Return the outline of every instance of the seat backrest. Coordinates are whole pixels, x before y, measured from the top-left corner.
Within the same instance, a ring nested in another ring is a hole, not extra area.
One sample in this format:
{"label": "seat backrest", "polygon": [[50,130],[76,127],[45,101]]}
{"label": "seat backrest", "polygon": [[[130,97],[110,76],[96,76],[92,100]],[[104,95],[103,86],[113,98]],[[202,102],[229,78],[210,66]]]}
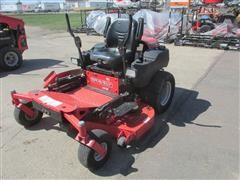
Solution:
{"label": "seat backrest", "polygon": [[[115,21],[109,26],[106,36],[106,43],[107,47],[118,47],[119,42],[120,42],[124,41],[128,33],[129,29],[129,19],[124,19],[120,18]],[[127,44],[127,49],[130,50],[135,51],[136,47],[136,35],[138,23],[134,20],[133,19],[132,29]]]}

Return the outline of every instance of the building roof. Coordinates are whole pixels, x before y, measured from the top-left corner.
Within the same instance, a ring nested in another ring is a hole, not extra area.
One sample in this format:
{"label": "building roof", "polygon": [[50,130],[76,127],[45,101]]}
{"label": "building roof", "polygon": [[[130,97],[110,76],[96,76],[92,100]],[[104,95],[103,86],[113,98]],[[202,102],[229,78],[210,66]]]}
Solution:
{"label": "building roof", "polygon": [[112,0],[89,0],[90,3],[93,2],[105,3],[109,3],[114,1]]}

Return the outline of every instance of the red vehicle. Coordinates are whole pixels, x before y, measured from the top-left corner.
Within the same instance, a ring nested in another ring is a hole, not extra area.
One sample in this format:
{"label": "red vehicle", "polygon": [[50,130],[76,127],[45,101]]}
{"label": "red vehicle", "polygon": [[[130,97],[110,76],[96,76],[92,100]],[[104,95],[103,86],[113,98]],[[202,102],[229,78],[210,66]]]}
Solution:
{"label": "red vehicle", "polygon": [[[116,140],[117,145],[124,147],[142,136],[151,129],[154,124],[156,115],[167,110],[173,98],[175,86],[175,81],[173,75],[163,69],[168,65],[169,59],[169,52],[167,48],[159,46],[149,48],[145,42],[141,41],[143,32],[143,18],[138,21],[132,20],[132,16],[128,19],[118,19],[112,23],[108,18],[104,33],[106,39],[105,43],[98,44],[88,51],[84,52],[81,51],[81,42],[80,38],[74,35],[71,29],[67,13],[66,17],[69,31],[74,39],[79,52],[79,58],[76,59],[80,68],[60,73],[51,72],[44,80],[44,90],[32,91],[24,94],[14,91],[11,93],[12,97],[12,101],[15,106],[15,119],[21,124],[26,127],[32,126],[40,121],[44,113],[59,121],[61,125],[65,126],[69,135],[79,142],[78,158],[83,165],[91,170],[101,168],[108,159],[110,155],[113,140]],[[137,47],[143,43],[143,49],[137,52]]]}
{"label": "red vehicle", "polygon": [[214,4],[223,3],[223,0],[203,0],[203,3],[206,4]]}
{"label": "red vehicle", "polygon": [[22,57],[23,52],[28,48],[25,31],[24,24],[22,20],[11,17],[6,16],[0,14],[0,67],[7,70],[13,70],[19,68],[21,65],[23,60]]}

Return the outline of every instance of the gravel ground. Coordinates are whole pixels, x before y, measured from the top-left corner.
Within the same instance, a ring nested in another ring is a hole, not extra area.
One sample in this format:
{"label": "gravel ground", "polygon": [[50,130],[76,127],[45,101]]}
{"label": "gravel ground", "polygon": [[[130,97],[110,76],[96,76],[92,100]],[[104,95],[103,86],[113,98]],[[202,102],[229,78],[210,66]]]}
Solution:
{"label": "gravel ground", "polygon": [[[43,78],[52,70],[59,72],[77,67],[70,63],[70,56],[77,56],[77,52],[72,39],[67,33],[56,33],[34,27],[27,27],[29,50],[24,54],[25,60],[23,65],[20,69],[10,72],[0,72],[0,91],[1,109],[0,113],[1,153],[1,179],[12,179],[16,178],[29,179],[37,178],[41,179],[58,178],[69,179],[104,178],[109,177],[115,179],[125,178],[144,179],[150,178],[157,179],[162,178],[166,179],[171,178],[199,178],[210,179],[214,178],[239,179],[239,58],[239,52],[235,52],[187,47],[176,47],[172,45],[167,45],[170,50],[171,58],[167,70],[176,76],[176,91],[173,104],[165,114],[156,118],[165,120],[166,123],[157,123],[151,132],[139,142],[139,148],[120,149],[115,146],[107,164],[99,171],[92,173],[79,164],[77,157],[78,143],[70,138],[59,129],[57,122],[47,116],[37,125],[27,130],[15,122],[13,115],[13,108],[10,97],[10,91],[15,90],[22,92],[41,88]],[[102,37],[81,35],[84,49],[88,49],[96,43],[102,41]]]}

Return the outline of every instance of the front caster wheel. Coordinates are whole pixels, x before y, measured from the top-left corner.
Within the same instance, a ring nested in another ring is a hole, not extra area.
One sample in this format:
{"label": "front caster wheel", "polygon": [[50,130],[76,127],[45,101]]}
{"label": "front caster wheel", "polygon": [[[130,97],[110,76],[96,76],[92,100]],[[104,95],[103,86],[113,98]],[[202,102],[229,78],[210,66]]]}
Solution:
{"label": "front caster wheel", "polygon": [[[14,115],[17,122],[25,127],[29,127],[34,125],[38,123],[42,119],[43,113],[35,109],[33,109],[34,113],[34,116],[32,117],[28,116],[25,112],[20,109],[15,107],[14,111]],[[25,105],[30,108],[32,108],[32,103],[26,103]]]}
{"label": "front caster wheel", "polygon": [[78,151],[78,158],[81,164],[92,171],[100,168],[105,164],[109,157],[112,149],[112,140],[110,135],[106,132],[102,130],[92,130],[90,133],[90,138],[95,140],[104,147],[107,151],[106,155],[104,156],[102,156],[97,153],[92,149],[80,143]]}

